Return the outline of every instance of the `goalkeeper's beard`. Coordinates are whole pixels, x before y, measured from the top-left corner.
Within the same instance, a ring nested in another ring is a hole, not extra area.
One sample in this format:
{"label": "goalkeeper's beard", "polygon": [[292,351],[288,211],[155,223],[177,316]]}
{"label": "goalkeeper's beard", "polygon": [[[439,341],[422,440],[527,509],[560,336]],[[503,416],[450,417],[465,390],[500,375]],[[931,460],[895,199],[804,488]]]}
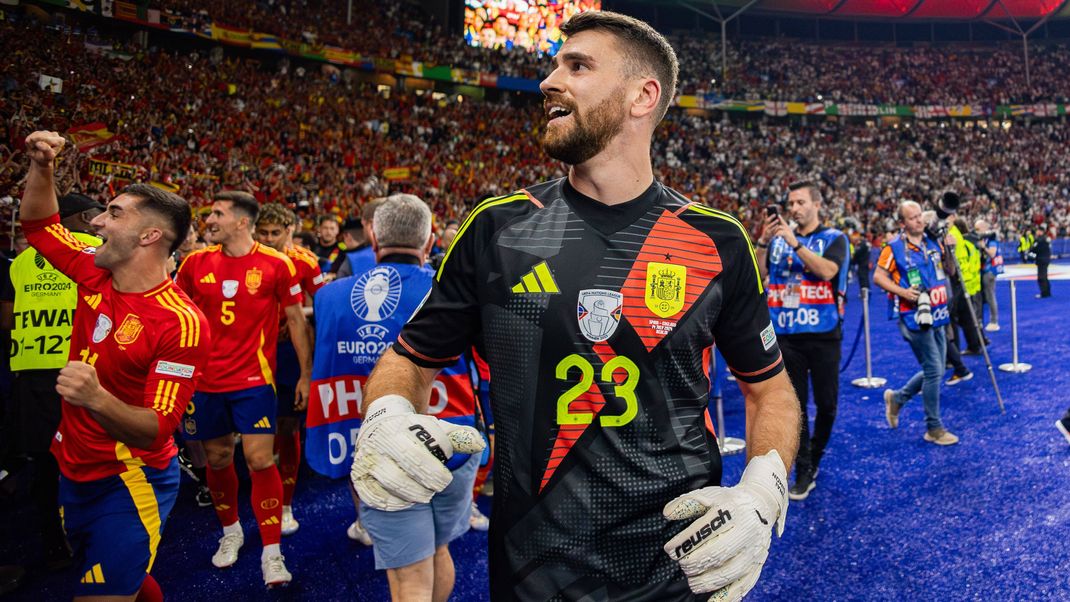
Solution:
{"label": "goalkeeper's beard", "polygon": [[562,126],[551,128],[548,124],[543,133],[541,143],[544,150],[550,157],[570,165],[580,165],[602,152],[613,138],[623,130],[625,115],[625,108],[623,102],[623,89],[619,88],[589,111],[581,112],[578,108],[569,115],[573,123],[566,131],[561,132]]}

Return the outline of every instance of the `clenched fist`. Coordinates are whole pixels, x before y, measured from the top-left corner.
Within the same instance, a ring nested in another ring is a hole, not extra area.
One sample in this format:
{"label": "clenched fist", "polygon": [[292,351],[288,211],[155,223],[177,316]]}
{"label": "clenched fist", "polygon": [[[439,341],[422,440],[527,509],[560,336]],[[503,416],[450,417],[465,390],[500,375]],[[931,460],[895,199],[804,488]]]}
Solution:
{"label": "clenched fist", "polygon": [[53,162],[63,149],[66,143],[65,139],[57,132],[49,131],[37,131],[30,134],[25,140],[26,152],[35,166],[46,168],[51,167]]}
{"label": "clenched fist", "polygon": [[78,361],[71,361],[60,371],[57,381],[56,391],[68,402],[73,405],[93,409],[105,391],[101,386],[98,379],[96,369],[92,366],[86,363]]}

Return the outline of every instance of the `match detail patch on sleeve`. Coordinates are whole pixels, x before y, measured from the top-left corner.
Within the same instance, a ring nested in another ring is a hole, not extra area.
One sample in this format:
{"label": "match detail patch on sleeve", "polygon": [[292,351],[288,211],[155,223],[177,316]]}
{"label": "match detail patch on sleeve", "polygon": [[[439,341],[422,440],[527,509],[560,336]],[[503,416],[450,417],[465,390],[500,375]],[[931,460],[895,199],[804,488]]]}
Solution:
{"label": "match detail patch on sleeve", "polygon": [[300,285],[294,285],[289,288],[291,296],[292,295],[297,295],[301,293],[301,290]]}
{"label": "match detail patch on sleeve", "polygon": [[194,366],[190,365],[165,361],[160,361],[157,365],[155,373],[189,379],[193,377],[195,371]]}
{"label": "match detail patch on sleeve", "polygon": [[766,351],[769,351],[776,342],[776,337],[772,322],[766,328],[761,331],[761,339],[763,346]]}

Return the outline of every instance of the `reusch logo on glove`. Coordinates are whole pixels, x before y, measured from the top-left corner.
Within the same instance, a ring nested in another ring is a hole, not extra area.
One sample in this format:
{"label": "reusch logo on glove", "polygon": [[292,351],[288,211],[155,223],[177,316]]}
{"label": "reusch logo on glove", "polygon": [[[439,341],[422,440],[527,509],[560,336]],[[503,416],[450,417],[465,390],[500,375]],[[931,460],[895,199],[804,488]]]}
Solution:
{"label": "reusch logo on glove", "polygon": [[409,430],[414,432],[416,438],[422,442],[428,451],[442,462],[446,463],[448,459],[431,434],[426,431],[421,425],[415,424],[409,427]]}
{"label": "reusch logo on glove", "polygon": [[716,517],[707,524],[702,525],[697,531],[675,549],[675,554],[677,559],[688,553],[726,524],[732,517],[727,509],[721,509]]}

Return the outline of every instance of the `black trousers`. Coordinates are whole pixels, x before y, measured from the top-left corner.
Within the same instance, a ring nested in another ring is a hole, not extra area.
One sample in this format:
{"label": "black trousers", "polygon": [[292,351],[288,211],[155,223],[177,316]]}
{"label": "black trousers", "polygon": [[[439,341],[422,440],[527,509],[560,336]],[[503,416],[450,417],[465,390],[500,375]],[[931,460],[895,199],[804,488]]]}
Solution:
{"label": "black trousers", "polygon": [[1041,297],[1051,297],[1050,283],[1048,277],[1049,263],[1043,263],[1037,262],[1037,281],[1040,291]]}
{"label": "black trousers", "polygon": [[972,352],[979,352],[981,345],[976,327],[970,313],[970,307],[973,303],[972,298],[965,295],[965,293],[959,294],[962,289],[956,289],[953,301],[952,323],[956,326],[956,340],[958,337],[958,333],[961,332],[964,341],[968,350]]}
{"label": "black trousers", "polygon": [[37,527],[45,542],[46,550],[63,546],[65,541],[58,506],[59,467],[49,448],[58,427],[61,415],[61,398],[55,389],[59,370],[28,370],[14,373],[13,384],[12,424],[14,428],[12,440],[15,455],[29,462],[31,483],[30,492],[35,507]]}
{"label": "black trousers", "polygon": [[[796,474],[813,473],[818,467],[830,438],[837,410],[841,349],[841,340],[791,337],[780,337],[779,344],[789,377],[800,401],[801,409],[800,441],[796,464]],[[809,431],[808,406],[811,383],[816,410],[813,433]]]}

